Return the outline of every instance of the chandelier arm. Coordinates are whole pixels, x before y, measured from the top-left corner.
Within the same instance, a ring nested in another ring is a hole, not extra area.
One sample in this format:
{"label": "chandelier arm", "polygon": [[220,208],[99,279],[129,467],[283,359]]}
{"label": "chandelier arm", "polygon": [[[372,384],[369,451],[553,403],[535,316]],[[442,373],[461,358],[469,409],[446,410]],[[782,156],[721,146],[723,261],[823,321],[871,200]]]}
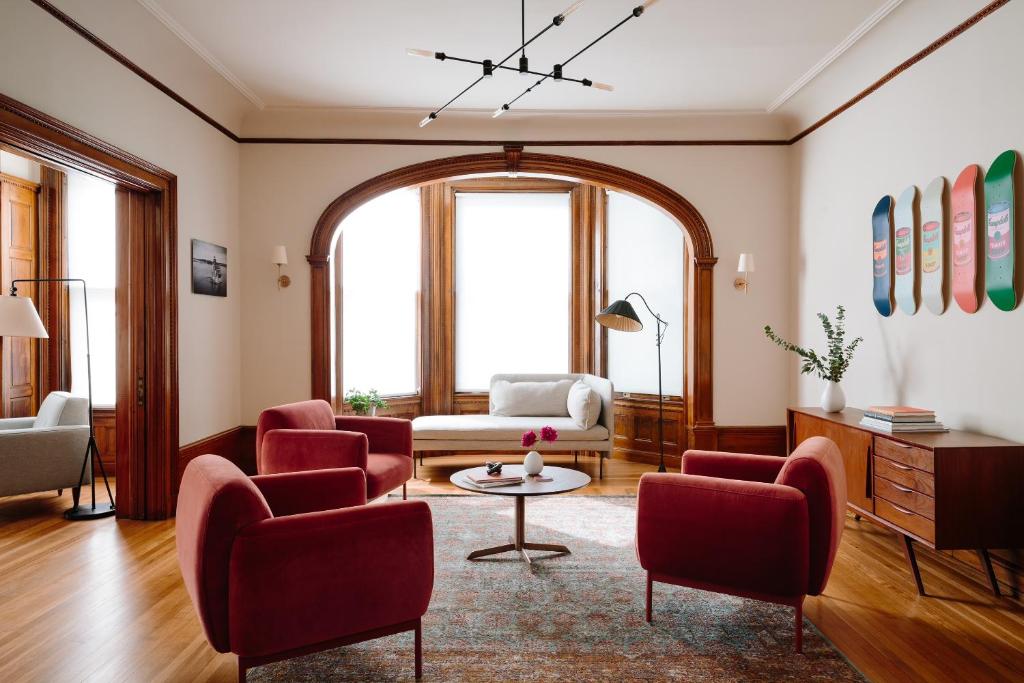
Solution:
{"label": "chandelier arm", "polygon": [[[494,65],[494,69],[498,69],[512,71],[518,73],[524,73],[547,78],[551,76],[551,73],[546,73],[529,70],[525,71],[520,71],[517,67],[513,67],[498,65]],[[446,60],[482,66],[484,61],[457,57],[446,54]],[[585,85],[585,81],[590,79],[580,79],[567,76],[563,76],[562,80],[568,81]]]}
{"label": "chandelier arm", "polygon": [[444,110],[476,85],[483,80],[484,76],[481,76],[442,106],[434,111],[435,116]]}
{"label": "chandelier arm", "polygon": [[560,64],[564,67],[567,65],[579,56],[629,21],[640,15],[632,13],[619,22],[567,59]]}

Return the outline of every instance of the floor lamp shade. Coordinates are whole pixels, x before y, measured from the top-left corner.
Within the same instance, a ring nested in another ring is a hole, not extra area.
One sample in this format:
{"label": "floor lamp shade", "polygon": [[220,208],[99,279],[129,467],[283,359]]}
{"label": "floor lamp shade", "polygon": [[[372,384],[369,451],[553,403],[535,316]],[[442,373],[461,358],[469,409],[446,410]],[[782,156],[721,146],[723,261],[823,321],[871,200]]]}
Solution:
{"label": "floor lamp shade", "polygon": [[617,300],[601,311],[596,317],[596,321],[603,326],[615,330],[629,332],[636,332],[643,329],[643,325],[632,305],[627,300]]}
{"label": "floor lamp shade", "polygon": [[30,297],[24,297],[0,295],[0,336],[9,337],[49,338],[46,330]]}

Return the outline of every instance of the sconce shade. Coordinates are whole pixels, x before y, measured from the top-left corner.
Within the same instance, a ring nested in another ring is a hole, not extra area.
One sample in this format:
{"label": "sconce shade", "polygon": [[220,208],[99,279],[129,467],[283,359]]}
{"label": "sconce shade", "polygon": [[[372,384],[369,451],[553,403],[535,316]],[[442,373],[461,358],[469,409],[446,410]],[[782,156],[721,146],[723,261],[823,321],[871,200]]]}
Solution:
{"label": "sconce shade", "polygon": [[273,248],[272,253],[272,263],[276,265],[288,265],[288,260],[286,247],[282,245],[278,245]]}
{"label": "sconce shade", "polygon": [[617,300],[601,311],[596,317],[596,321],[603,326],[615,330],[629,332],[636,332],[643,329],[643,325],[631,304],[625,300]]}
{"label": "sconce shade", "polygon": [[744,273],[748,273],[755,272],[755,268],[754,255],[751,253],[740,253],[738,263],[737,272]]}
{"label": "sconce shade", "polygon": [[0,295],[0,336],[9,337],[49,338],[46,330],[30,297]]}

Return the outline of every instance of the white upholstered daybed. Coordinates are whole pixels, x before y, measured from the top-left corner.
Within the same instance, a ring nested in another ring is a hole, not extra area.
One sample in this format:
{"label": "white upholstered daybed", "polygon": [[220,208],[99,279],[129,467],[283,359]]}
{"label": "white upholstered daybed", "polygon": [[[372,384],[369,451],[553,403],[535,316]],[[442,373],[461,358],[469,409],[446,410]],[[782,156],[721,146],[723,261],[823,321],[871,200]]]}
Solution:
{"label": "white upholstered daybed", "polygon": [[[532,429],[538,433],[543,426],[550,426],[559,431],[559,439],[553,444],[538,441],[532,448],[539,451],[595,451],[602,459],[600,468],[603,476],[603,457],[611,452],[613,443],[614,419],[613,387],[609,380],[590,374],[571,373],[567,374],[501,374],[492,376],[490,386],[489,415],[438,415],[417,417],[412,421],[414,455],[420,459],[431,452],[472,451],[525,453],[529,450],[521,446],[521,434]],[[495,405],[496,392],[508,391],[506,383],[560,383],[559,388],[581,382],[589,387],[600,404],[600,409],[592,425],[571,417],[566,406],[559,408],[549,389],[537,396],[538,415],[523,415],[522,405],[509,410],[507,405]]]}

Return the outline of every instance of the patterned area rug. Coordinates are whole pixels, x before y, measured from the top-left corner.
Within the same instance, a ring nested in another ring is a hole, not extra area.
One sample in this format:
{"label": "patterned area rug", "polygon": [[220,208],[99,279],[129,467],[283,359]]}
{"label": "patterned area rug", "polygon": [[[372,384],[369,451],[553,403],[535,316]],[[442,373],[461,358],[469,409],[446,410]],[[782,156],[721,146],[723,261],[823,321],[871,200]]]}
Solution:
{"label": "patterned area rug", "polygon": [[[792,654],[792,610],[784,607],[661,584],[655,584],[653,625],[644,623],[644,576],[634,552],[635,499],[612,497],[556,496],[526,501],[527,541],[561,543],[569,546],[573,554],[535,560],[532,567],[508,554],[471,562],[464,558],[472,550],[505,543],[513,530],[513,500],[483,495],[425,497],[432,509],[435,533],[435,583],[432,602],[423,622],[424,681],[626,681],[861,681],[861,675],[805,620],[804,655]],[[358,681],[413,680],[413,635],[406,633],[253,669],[249,681]],[[531,551],[533,557],[542,558],[546,553]]]}

